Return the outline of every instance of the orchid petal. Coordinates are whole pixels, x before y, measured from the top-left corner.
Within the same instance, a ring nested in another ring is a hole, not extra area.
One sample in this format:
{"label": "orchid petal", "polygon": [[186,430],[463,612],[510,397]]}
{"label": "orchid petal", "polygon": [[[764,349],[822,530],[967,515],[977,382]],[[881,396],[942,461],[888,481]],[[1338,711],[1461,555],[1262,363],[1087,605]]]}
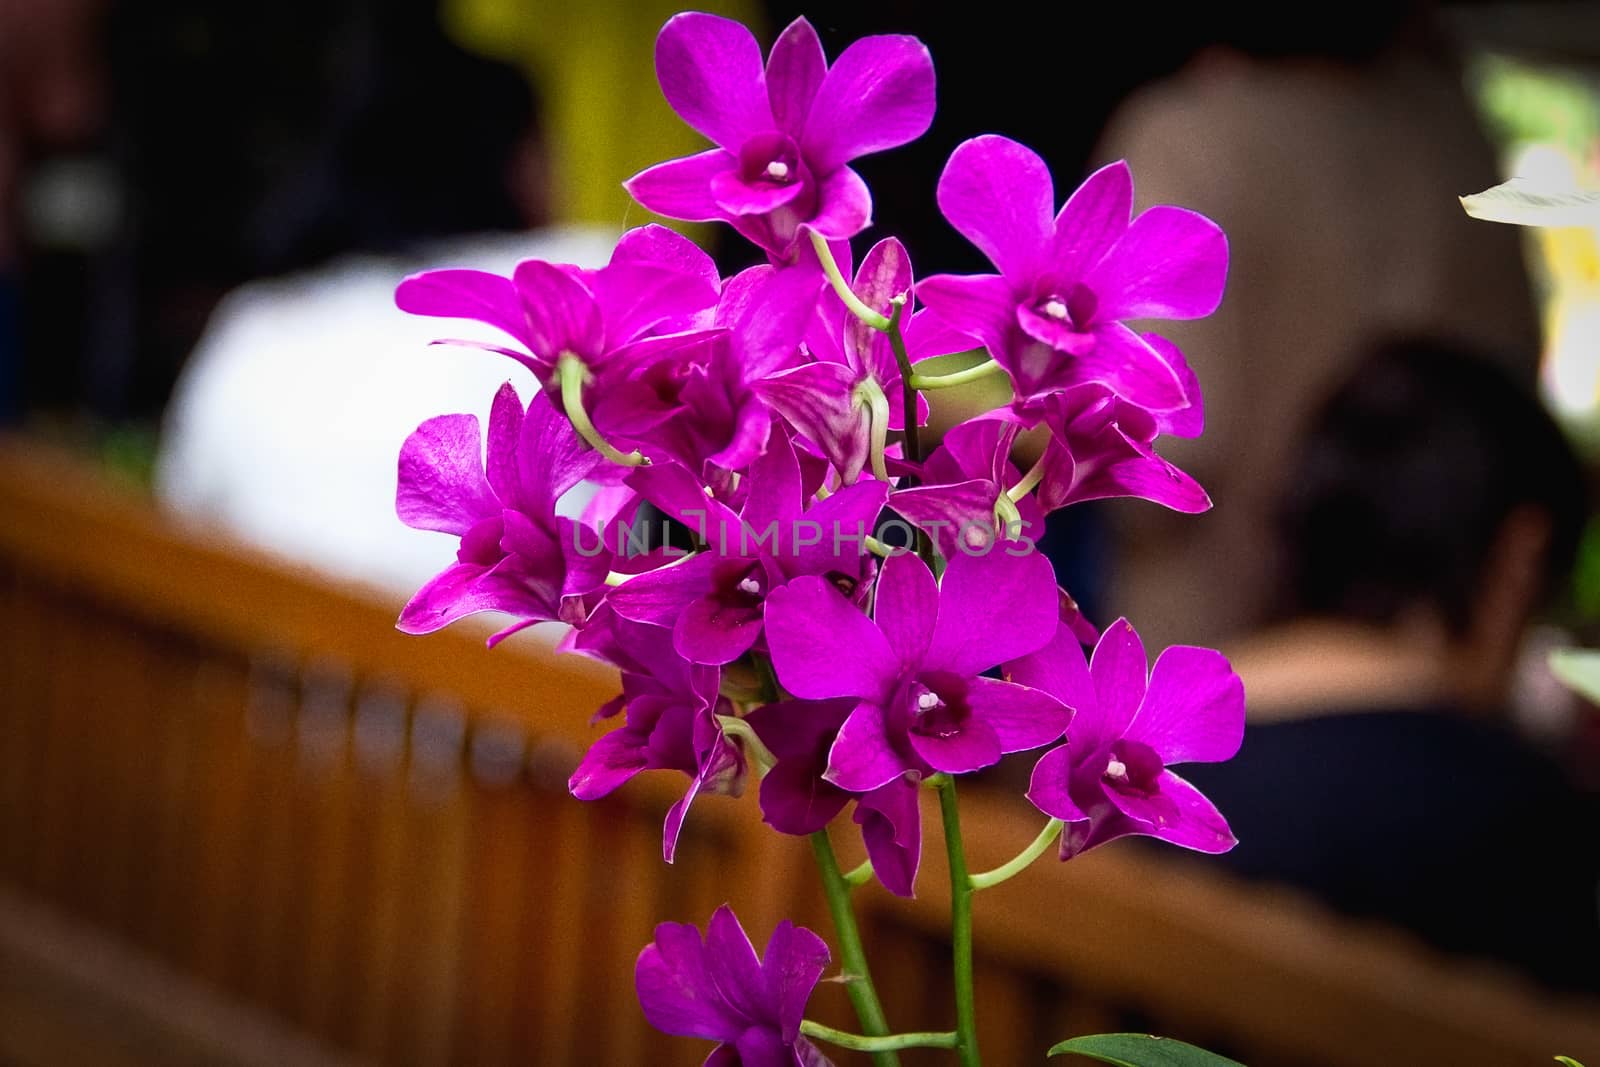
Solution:
{"label": "orchid petal", "polygon": [[848,46],[828,69],[813,100],[801,139],[803,153],[815,172],[826,174],[861,156],[908,143],[925,133],[931,124],[935,108],[935,78],[929,49],[919,40],[906,34],[862,37]]}
{"label": "orchid petal", "polygon": [[701,153],[657,164],[635,175],[622,184],[631,197],[648,210],[664,217],[689,221],[710,221],[723,218],[725,213],[716,202],[711,190],[712,182],[718,175],[738,170],[738,158],[731,153],[718,148]]}
{"label": "orchid petal", "polygon": [[816,699],[840,696],[878,697],[885,694],[898,678],[898,661],[882,632],[832,584],[819,577],[803,576],[771,592],[767,598],[766,618],[767,640],[779,682],[795,696]]}
{"label": "orchid petal", "polygon": [[527,330],[523,308],[516,289],[510,279],[483,271],[466,269],[444,269],[424,272],[408,276],[396,287],[395,300],[397,307],[409,313],[426,316],[470,319],[494,326],[519,341],[527,342]]}
{"label": "orchid petal", "polygon": [[1237,843],[1224,818],[1212,803],[1192,785],[1169,770],[1164,770],[1159,777],[1157,791],[1152,794],[1108,788],[1105,793],[1120,812],[1143,825],[1138,831],[1193,850],[1211,854],[1226,852]]}
{"label": "orchid petal", "polygon": [[917,555],[907,552],[891,556],[882,562],[874,593],[874,620],[901,663],[911,665],[921,663],[931,643],[940,601],[939,587],[927,565]]}
{"label": "orchid petal", "polygon": [[749,136],[772,130],[775,126],[768,100],[760,47],[748,28],[733,20],[701,12],[684,12],[671,17],[657,35],[655,51],[656,68],[663,94],[672,108],[686,123],[720,146],[736,151]]}
{"label": "orchid petal", "polygon": [[768,57],[765,75],[770,106],[777,128],[794,132],[803,129],[817,91],[827,72],[826,56],[817,33],[808,20],[801,16],[792,22],[774,42]]}
{"label": "orchid petal", "polygon": [[1089,817],[1078,807],[1070,793],[1074,752],[1072,745],[1062,745],[1044,754],[1035,764],[1026,796],[1043,814],[1069,822],[1085,820]]}
{"label": "orchid petal", "polygon": [[934,275],[917,283],[916,294],[948,328],[979,340],[997,360],[1004,358],[1008,332],[1012,329],[1018,300],[1009,283],[1001,275]]}
{"label": "orchid petal", "polygon": [[1055,697],[1038,689],[981,676],[968,680],[967,703],[973,715],[978,716],[993,729],[1003,752],[1009,753],[1028,750],[1055,742],[1064,735],[1073,713]]}
{"label": "orchid petal", "polygon": [[527,337],[530,350],[553,363],[563,352],[571,352],[590,360],[600,356],[604,340],[600,310],[592,294],[567,272],[558,266],[537,260],[527,260],[517,265],[513,280],[522,299],[527,321]]}
{"label": "orchid petal", "polygon": [[[1049,169],[1036,153],[1015,141],[994,134],[967,140],[953,151],[938,182],[937,195],[939,208],[949,222],[983,252],[1004,276],[1024,282],[1033,277],[1042,254],[1051,240],[1054,193]],[[932,307],[940,307],[919,291],[919,295]],[[962,324],[955,316],[945,316],[954,325]]]}
{"label": "orchid petal", "polygon": [[1196,319],[1213,313],[1221,301],[1227,272],[1229,246],[1221,228],[1205,216],[1182,208],[1161,205],[1150,208],[1138,216],[1086,281],[1101,301],[1095,316],[1115,319],[1140,318]]}
{"label": "orchid petal", "polygon": [[1091,657],[1089,670],[1096,692],[1096,703],[1101,714],[1096,739],[1087,743],[1091,748],[1123,736],[1146,695],[1148,666],[1145,650],[1137,634],[1125,618],[1119,618],[1102,635]]}
{"label": "orchid petal", "polygon": [[1003,754],[1002,746],[995,731],[984,719],[970,716],[957,730],[948,733],[924,734],[913,729],[909,734],[909,742],[913,750],[934,769],[953,774],[969,773],[997,763]]}
{"label": "orchid petal", "polygon": [[405,440],[399,456],[396,514],[409,527],[464,536],[478,520],[498,512],[502,507],[484,474],[479,422],[475,414],[441,415],[425,421]]}
{"label": "orchid petal", "polygon": [[883,708],[874,701],[860,702],[842,726],[829,752],[828,767],[824,775],[825,780],[851,792],[864,793],[884,786],[907,771],[915,768],[896,751],[888,734]]}
{"label": "orchid petal", "polygon": [[914,897],[914,884],[920,863],[921,841],[921,815],[917,785],[903,775],[888,784],[859,797],[853,817],[860,827],[863,841],[879,882],[890,892],[905,898]]}
{"label": "orchid petal", "polygon": [[818,207],[812,217],[804,221],[805,226],[831,241],[848,240],[867,228],[872,223],[872,201],[869,188],[857,172],[848,167],[839,167],[818,181]]}
{"label": "orchid petal", "polygon": [[1132,177],[1126,162],[1120,161],[1102,167],[1091,175],[1067,200],[1055,219],[1049,255],[1049,270],[1058,282],[1065,284],[1081,280],[1100,262],[1129,228],[1133,196]]}
{"label": "orchid petal", "polygon": [[966,676],[977,675],[989,668],[1037,650],[1050,640],[1057,626],[1057,599],[1054,572],[1047,558],[1035,552],[1012,556],[1009,549],[973,556],[962,552],[951,558],[942,579],[938,616],[926,665]]}
{"label": "orchid petal", "polygon": [[1221,654],[1209,649],[1175,645],[1164,650],[1157,659],[1140,709],[1125,735],[1152,747],[1165,763],[1220,762],[1236,755],[1242,742],[1245,716],[1245,693],[1240,678]]}

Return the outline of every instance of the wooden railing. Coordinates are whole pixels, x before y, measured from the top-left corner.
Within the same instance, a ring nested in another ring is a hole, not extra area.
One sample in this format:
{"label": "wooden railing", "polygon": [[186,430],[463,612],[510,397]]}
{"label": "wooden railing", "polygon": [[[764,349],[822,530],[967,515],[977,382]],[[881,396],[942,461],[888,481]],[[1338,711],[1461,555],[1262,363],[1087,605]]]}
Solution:
{"label": "wooden railing", "polygon": [[[673,867],[660,862],[661,817],[684,783],[647,774],[605,802],[584,805],[566,795],[565,779],[596,731],[587,718],[615,689],[609,672],[521,637],[489,653],[470,629],[411,639],[392,630],[397,604],[358,590],[339,590],[165,520],[149,505],[58,457],[13,440],[0,445],[0,964],[0,1063],[100,1062],[111,1027],[142,1034],[127,1062],[362,1062],[408,1064],[692,1064],[704,1058],[705,1044],[653,1035],[633,1000],[632,961],[662,919],[704,923],[718,903],[730,902],[759,942],[786,915],[832,938],[803,842],[768,832],[750,798],[697,801]],[[979,1013],[987,1063],[1038,1062],[1048,1044],[1074,1033],[1137,1026],[1209,1043],[1253,1064],[1544,1064],[1554,1052],[1600,1059],[1600,1008],[1555,1002],[1493,970],[1440,959],[1388,930],[1330,919],[1304,900],[1231,883],[1198,866],[1115,845],[1064,865],[1048,862],[978,897]],[[872,886],[858,891],[873,963],[891,1019],[902,1028],[948,1028],[953,1013],[943,984],[945,882],[932,812],[918,901],[900,903]],[[971,860],[978,869],[1009,859],[1036,831],[1039,817],[1020,799],[967,788],[963,797]],[[813,1004],[819,1019],[853,1029],[841,987],[824,982]],[[859,856],[852,832],[839,833],[840,851]],[[907,1064],[945,1062],[912,1053]]]}

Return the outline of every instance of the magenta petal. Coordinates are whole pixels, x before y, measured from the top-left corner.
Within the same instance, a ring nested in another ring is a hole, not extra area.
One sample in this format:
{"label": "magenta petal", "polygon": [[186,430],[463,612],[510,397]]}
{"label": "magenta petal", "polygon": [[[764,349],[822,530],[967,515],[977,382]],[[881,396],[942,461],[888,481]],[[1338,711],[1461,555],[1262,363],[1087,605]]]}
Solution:
{"label": "magenta petal", "polygon": [[[751,465],[749,473],[749,493],[740,514],[742,520],[756,531],[763,533],[771,526],[776,525],[778,529],[776,545],[781,549],[793,539],[792,525],[801,513],[801,481],[799,465],[790,441],[780,433],[774,437],[769,446]],[[768,539],[764,543],[775,544]]]}
{"label": "magenta petal", "polygon": [[1074,753],[1069,745],[1062,745],[1044,754],[1037,762],[1033,770],[1027,797],[1039,810],[1052,817],[1069,822],[1084,820],[1088,818],[1070,795]]}
{"label": "magenta petal", "polygon": [[625,261],[615,262],[594,273],[590,280],[596,300],[603,311],[606,347],[612,349],[639,339],[647,333],[691,321],[694,316],[715,304],[719,294],[719,284],[694,273],[686,273],[664,264]]}
{"label": "magenta petal", "polygon": [[1186,405],[1171,410],[1153,412],[1159,432],[1187,438],[1199,437],[1204,428],[1204,411],[1202,394],[1198,378],[1177,346],[1162,336],[1144,332],[1141,339],[1173,369],[1181,385],[1186,398]]}
{"label": "magenta petal", "polygon": [[601,798],[611,793],[647,767],[648,763],[645,752],[637,735],[623,726],[600,738],[592,744],[569,779],[569,791],[578,799],[587,801]]}
{"label": "magenta petal", "polygon": [[536,621],[548,621],[555,617],[554,607],[529,590],[520,578],[499,575],[477,564],[455,563],[425,584],[403,609],[396,627],[403,632],[414,634],[431,633],[459,619],[478,612],[492,610],[501,611]]}
{"label": "magenta petal", "polygon": [[910,744],[914,751],[934,769],[954,774],[969,773],[997,763],[1003,753],[999,738],[991,726],[982,719],[974,716],[969,718],[953,733],[925,734],[912,730],[909,735]]}
{"label": "magenta petal", "polygon": [[607,601],[617,614],[632,621],[655,625],[671,626],[688,604],[705,596],[711,589],[712,573],[720,561],[716,554],[707,552],[665,567],[635,575],[608,593]]}
{"label": "magenta petal", "polygon": [[501,505],[485,477],[481,455],[482,444],[477,416],[469,414],[437,416],[422,423],[404,442],[399,456],[396,514],[407,526],[464,536],[478,520],[498,512]]}
{"label": "magenta petal", "polygon": [[709,221],[723,218],[725,213],[717,204],[711,190],[711,183],[717,176],[738,169],[738,157],[720,148],[661,163],[637,174],[623,183],[629,195],[648,210],[665,217],[689,221]]}
{"label": "magenta petal", "polygon": [[882,707],[873,701],[863,701],[857,705],[843,725],[829,751],[828,766],[823,778],[843,789],[858,793],[871,791],[887,784],[908,770],[915,769],[895,749],[889,737]]}
{"label": "magenta petal", "polygon": [[928,666],[968,677],[1041,648],[1055,635],[1058,614],[1055,575],[1047,558],[1033,551],[1017,557],[997,548],[984,555],[973,556],[960,552],[952,558],[941,580],[940,602],[933,640],[925,661]]}
{"label": "magenta petal", "polygon": [[921,663],[931,642],[940,601],[938,585],[926,564],[914,554],[905,552],[883,560],[874,593],[874,619],[902,664],[913,665]]}
{"label": "magenta petal", "polygon": [[1048,267],[1052,275],[1063,283],[1081,280],[1107,253],[1128,230],[1133,198],[1132,178],[1126,162],[1118,161],[1098,169],[1072,194],[1056,217]]}
{"label": "magenta petal", "polygon": [[418,315],[469,319],[495,326],[519,341],[527,341],[522,306],[516,290],[510,279],[483,271],[464,269],[444,269],[424,272],[406,277],[396,289],[395,302],[401,310]]}
{"label": "magenta petal", "polygon": [[973,715],[978,716],[993,729],[1004,753],[1030,750],[1057,741],[1063,736],[1072,717],[1071,711],[1056,698],[1040,690],[982,676],[969,679],[967,701]]}
{"label": "magenta petal", "polygon": [[942,554],[949,558],[959,553],[958,542],[962,541],[976,550],[993,543],[997,534],[994,509],[999,493],[996,483],[980,478],[947,485],[931,485],[896,491],[891,494],[889,504],[892,509],[931,535]]}
{"label": "magenta petal", "polygon": [[812,217],[804,222],[805,226],[831,241],[849,239],[868,227],[872,219],[872,202],[869,189],[861,177],[850,167],[840,167],[820,180],[818,191],[818,207]]}
{"label": "magenta petal", "polygon": [[767,640],[779,682],[795,696],[814,699],[842,696],[877,698],[885,694],[898,678],[898,660],[881,631],[831,583],[821,578],[804,576],[770,592],[766,602]]}
{"label": "magenta petal", "polygon": [[[1051,239],[1054,192],[1048,168],[1036,153],[1015,141],[996,135],[985,135],[967,141],[955,148],[939,180],[936,197],[941,211],[956,229],[981,250],[1004,276],[1024,282],[1034,276]],[[954,325],[961,325],[959,318],[939,313]],[[925,300],[931,308],[941,307],[931,300]]]}
{"label": "magenta petal", "polygon": [[736,150],[749,136],[774,129],[774,120],[769,106],[759,45],[747,27],[730,19],[705,13],[687,12],[672,16],[658,34],[655,51],[656,70],[665,99],[686,123],[722,147]]}
{"label": "magenta petal", "polygon": [[886,889],[900,897],[914,897],[914,885],[920,862],[921,838],[921,813],[918,798],[918,785],[903,776],[859,798],[853,818],[861,827],[862,838],[875,875]]}
{"label": "magenta petal", "polygon": [[1014,322],[1018,301],[1009,283],[1000,275],[937,275],[923,280],[916,287],[917,298],[928,306],[951,329],[980,340],[997,359],[1003,359],[1007,334]]}
{"label": "magenta petal", "polygon": [[600,356],[604,339],[600,312],[595,300],[588,290],[561,267],[537,260],[529,260],[518,264],[513,279],[522,298],[527,321],[528,343],[535,354],[553,362],[564,352],[572,352],[587,359]]}
{"label": "magenta petal", "polygon": [[557,412],[549,395],[542,392],[531,401],[523,423],[516,453],[520,469],[521,497],[516,503],[531,514],[544,516],[552,513],[560,497],[592,474],[604,459],[582,441],[563,412]]}
{"label": "magenta petal", "polygon": [[814,171],[825,174],[860,156],[902,145],[924,134],[931,124],[935,108],[935,80],[931,57],[922,41],[904,34],[863,37],[849,45],[829,68],[813,100],[801,141],[804,155]]}
{"label": "magenta petal", "polygon": [[525,420],[525,412],[513,386],[508,381],[497,392],[492,403],[487,438],[484,470],[490,486],[501,502],[519,507],[524,498],[518,453]]}
{"label": "magenta petal", "polygon": [[711,181],[711,195],[718,208],[732,215],[759,215],[769,213],[795,200],[804,189],[800,183],[779,185],[764,181],[746,182],[736,169],[715,174]]}
{"label": "magenta petal", "polygon": [[1151,746],[1166,764],[1190,762],[1219,762],[1235,756],[1242,742],[1245,717],[1245,694],[1240,678],[1221,654],[1209,649],[1173,645],[1160,654],[1151,673],[1145,700],[1125,736]]}
{"label": "magenta petal", "polygon": [[779,832],[795,835],[807,835],[825,827],[843,808],[852,795],[818,776],[818,769],[799,761],[780,760],[762,779],[760,790],[760,804],[764,820]]}
{"label": "magenta petal", "polygon": [[666,1034],[719,1040],[734,1040],[748,1024],[721,1001],[709,976],[705,950],[697,929],[689,924],[663,923],[656,927],[655,940],[641,951],[635,969],[636,990],[642,1011],[650,1025]]}
{"label": "magenta petal", "polygon": [[1139,216],[1086,281],[1101,300],[1097,317],[1120,319],[1135,318],[1193,319],[1211,314],[1221,301],[1227,272],[1228,247],[1225,235],[1214,222],[1192,211],[1172,206],[1154,206]]}
{"label": "magenta petal", "polygon": [[861,559],[865,552],[865,539],[871,532],[887,497],[888,487],[882,482],[866,481],[845,487],[814,506],[802,521],[810,523],[821,532],[816,544],[808,546],[794,545],[794,556],[784,562],[784,567],[792,574],[825,574],[836,570],[850,577],[860,575]]}
{"label": "magenta petal", "polygon": [[1072,383],[1091,382],[1102,384],[1130,403],[1149,410],[1172,410],[1187,403],[1182,381],[1173,367],[1136,332],[1117,322],[1096,323],[1093,329],[1094,346],[1071,357],[1067,370]]}
{"label": "magenta petal", "polygon": [[869,413],[854,405],[851,392],[857,380],[857,372],[842,363],[816,362],[784,371],[752,383],[754,391],[801,434],[814,443],[835,467],[845,483],[853,483],[868,463],[870,449]]}
{"label": "magenta petal", "polygon": [[826,944],[812,931],[784,920],[777,925],[766,946],[761,964],[765,995],[762,1001],[774,1010],[778,1023],[779,1036],[788,1044],[798,1039],[800,1026],[809,997],[831,958]]}
{"label": "magenta petal", "polygon": [[769,101],[774,119],[779,129],[793,131],[802,130],[813,101],[827,71],[826,55],[815,30],[805,17],[794,20],[779,36],[772,47],[767,60],[766,79]]}
{"label": "magenta petal", "polygon": [[648,224],[626,231],[619,240],[610,258],[608,268],[632,265],[648,265],[668,268],[682,275],[695,278],[711,291],[713,301],[722,281],[712,257],[690,239],[661,224]]}
{"label": "magenta petal", "polygon": [[1070,496],[1072,502],[1127,496],[1148,500],[1182,513],[1195,514],[1208,510],[1212,505],[1209,495],[1193,478],[1146,448],[1131,446],[1136,453],[1090,469],[1072,489]]}
{"label": "magenta petal", "polygon": [[766,984],[761,965],[750,939],[729,907],[723,905],[716,910],[708,924],[706,935],[707,971],[715,988],[727,1004],[746,1019],[756,1019],[765,1015]]}
{"label": "magenta petal", "polygon": [[709,596],[691,602],[676,619],[673,635],[674,649],[687,660],[694,663],[717,665],[729,663],[750,649],[761,633],[762,617],[759,607],[746,611],[733,610]]}
{"label": "magenta petal", "polygon": [[1038,650],[1007,665],[1005,675],[1009,680],[1050,694],[1076,713],[1073,723],[1073,731],[1076,735],[1092,718],[1097,717],[1097,697],[1080,642],[1070,622],[1060,620],[1050,643]]}
{"label": "magenta petal", "polygon": [[723,504],[706,496],[694,474],[675,464],[656,464],[636,469],[627,479],[627,484],[670,516],[684,523],[717,555],[742,557],[754,551],[741,519]]}
{"label": "magenta petal", "polygon": [[1158,780],[1158,791],[1152,794],[1108,788],[1105,793],[1117,809],[1130,818],[1149,825],[1139,831],[1183,847],[1210,854],[1226,852],[1237,843],[1224,818],[1212,803],[1192,785],[1169,770],[1164,770]]}
{"label": "magenta petal", "polygon": [[[1137,634],[1125,618],[1119,618],[1102,635],[1092,655],[1089,669],[1096,693],[1096,702],[1101,713],[1096,739],[1087,743],[1092,747],[1123,736],[1146,695],[1148,666],[1145,650]],[[1080,719],[1079,724],[1087,726],[1087,720]],[[1080,732],[1074,728],[1075,740]]]}

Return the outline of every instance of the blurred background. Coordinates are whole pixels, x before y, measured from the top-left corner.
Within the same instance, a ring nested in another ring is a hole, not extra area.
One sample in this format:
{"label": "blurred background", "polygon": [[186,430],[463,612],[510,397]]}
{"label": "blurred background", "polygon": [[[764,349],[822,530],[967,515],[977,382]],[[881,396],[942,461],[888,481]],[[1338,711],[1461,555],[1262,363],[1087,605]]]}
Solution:
{"label": "blurred background", "polygon": [[[398,607],[447,560],[445,545],[394,518],[394,456],[409,430],[439,412],[485,411],[509,364],[489,352],[428,348],[439,329],[393,308],[394,283],[427,266],[507,270],[526,257],[599,266],[622,230],[650,220],[620,187],[638,169],[703,147],[663,103],[653,74],[653,38],[674,7],[654,0],[323,0],[246,6],[211,0],[0,0],[0,955],[0,1063],[693,1063],[707,1050],[676,1039],[658,1053],[632,998],[632,960],[658,920],[697,922],[731,899],[758,941],[785,915],[832,933],[799,843],[767,833],[750,803],[700,804],[673,868],[656,851],[673,784],[636,782],[606,803],[579,806],[564,787],[613,679],[555,656],[536,630],[488,655],[471,623],[421,642],[392,632]],[[1600,4],[1461,2],[1071,9],[997,2],[949,16],[909,3],[710,4],[767,41],[798,14],[812,19],[831,57],[863,33],[914,32],[930,46],[939,80],[939,117],[922,141],[859,164],[876,200],[871,238],[902,237],[920,275],[988,268],[937,213],[933,185],[952,147],[977,133],[1004,132],[1041,152],[1063,197],[1099,163],[1128,158],[1139,200],[1202,210],[1230,234],[1230,290],[1217,316],[1163,330],[1188,354],[1206,395],[1206,434],[1161,445],[1217,502],[1200,518],[1124,501],[1077,507],[1053,520],[1046,542],[1069,589],[1097,623],[1130,616],[1153,651],[1173,642],[1223,647],[1246,680],[1252,722],[1238,762],[1195,770],[1245,842],[1230,856],[1199,863],[1124,841],[980,897],[980,1014],[993,1063],[1021,1062],[1071,1033],[1152,1027],[1261,1064],[1512,1063],[1600,1053],[1600,711],[1551,678],[1551,649],[1600,646],[1600,528],[1590,519],[1600,444],[1600,227],[1517,228],[1467,218],[1456,199],[1518,175],[1542,192],[1600,190]],[[859,894],[890,1014],[906,1030],[947,1026],[940,872],[929,857],[916,903]],[[1035,833],[1023,767],[1002,768],[974,802],[972,851],[999,863]],[[754,259],[726,230],[685,226],[730,272]],[[821,1018],[851,1028],[838,987],[818,993]]]}

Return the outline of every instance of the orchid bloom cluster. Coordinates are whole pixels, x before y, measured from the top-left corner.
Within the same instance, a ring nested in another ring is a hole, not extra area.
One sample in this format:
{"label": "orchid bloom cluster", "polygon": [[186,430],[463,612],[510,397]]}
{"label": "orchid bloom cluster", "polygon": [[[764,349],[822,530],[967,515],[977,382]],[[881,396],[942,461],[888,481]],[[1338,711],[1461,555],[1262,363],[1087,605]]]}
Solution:
{"label": "orchid bloom cluster", "polygon": [[[1028,797],[1050,820],[1023,865],[1058,840],[1062,860],[1122,835],[1145,834],[1208,853],[1234,844],[1222,815],[1169,766],[1231,757],[1242,737],[1243,687],[1217,652],[1168,648],[1148,671],[1144,647],[1125,619],[1098,634],[1033,546],[1048,513],[1083,500],[1132,496],[1190,514],[1211,506],[1204,490],[1155,451],[1161,434],[1196,436],[1203,426],[1200,387],[1174,344],[1129,322],[1206,316],[1221,300],[1227,242],[1209,219],[1174,206],[1132,214],[1132,177],[1120,162],[1097,171],[1060,206],[1046,164],[1021,143],[983,135],[957,147],[936,184],[943,216],[993,262],[994,274],[915,278],[903,245],[887,237],[854,263],[850,241],[871,225],[871,194],[850,162],[921,136],[934,116],[934,74],[927,50],[911,36],[865,37],[829,62],[811,24],[795,20],[765,56],[745,26],[713,15],[686,12],[666,23],[655,47],[660,84],[673,109],[716,147],[647,169],[625,184],[644,208],[673,219],[727,222],[767,260],[725,279],[698,246],[660,225],[630,230],[601,269],[526,260],[508,277],[461,268],[407,277],[395,299],[409,313],[486,322],[506,336],[496,350],[532,372],[526,401],[509,382],[494,399],[485,437],[469,413],[429,419],[402,446],[397,511],[406,524],[459,537],[456,558],[405,606],[399,628],[421,634],[486,609],[512,618],[490,643],[540,621],[568,624],[561,648],[615,665],[623,692],[594,716],[613,727],[597,739],[570,779],[576,797],[601,798],[644,770],[677,771],[688,785],[666,820],[663,851],[670,862],[691,803],[702,794],[737,794],[757,779],[763,819],[780,833],[812,836],[837,922],[850,923],[848,887],[873,876],[892,894],[914,893],[923,839],[917,790],[936,787],[952,827],[955,781],[1015,753],[1038,753]],[[816,934],[783,924],[760,960],[732,913],[720,910],[706,931],[665,923],[637,962],[644,1013],[661,1030],[720,1041],[707,1064],[826,1064],[807,1034],[892,1059],[895,1048],[935,1044],[978,1062],[968,972],[954,1032],[890,1035],[857,954],[843,960],[866,1035],[846,1035],[800,1018],[830,955]],[[1010,380],[1011,400],[921,446],[929,410],[922,393],[993,375]],[[843,876],[824,830],[848,808],[871,865]],[[956,838],[950,847],[957,908],[1008,872],[967,875]],[[582,481],[599,487],[579,518],[558,512],[560,498]],[[942,376],[921,371],[924,359],[967,352],[977,365]],[[654,537],[666,515],[679,536]]]}

